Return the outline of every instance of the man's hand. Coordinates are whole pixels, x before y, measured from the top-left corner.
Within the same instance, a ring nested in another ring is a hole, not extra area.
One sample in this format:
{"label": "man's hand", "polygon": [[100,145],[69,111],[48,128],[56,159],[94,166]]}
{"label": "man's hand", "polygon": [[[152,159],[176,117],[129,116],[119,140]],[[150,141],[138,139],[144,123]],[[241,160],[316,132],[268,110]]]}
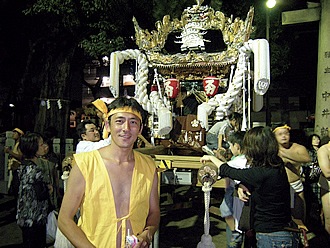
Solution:
{"label": "man's hand", "polygon": [[152,240],[152,236],[150,236],[149,230],[144,230],[142,233],[137,236],[138,239],[138,243],[133,247],[136,248],[148,248]]}

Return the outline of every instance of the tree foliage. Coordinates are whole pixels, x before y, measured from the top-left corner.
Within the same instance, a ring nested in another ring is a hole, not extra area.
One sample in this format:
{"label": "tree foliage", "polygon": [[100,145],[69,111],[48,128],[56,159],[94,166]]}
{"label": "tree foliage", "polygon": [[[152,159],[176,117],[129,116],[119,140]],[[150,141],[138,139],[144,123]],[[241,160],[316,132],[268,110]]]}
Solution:
{"label": "tree foliage", "polygon": [[[55,126],[59,131],[59,137],[66,138],[70,109],[81,104],[81,88],[84,83],[83,70],[86,63],[93,59],[101,59],[104,55],[108,55],[113,51],[134,47],[133,35],[134,31],[132,18],[135,13],[141,18],[139,11],[146,12],[138,8],[144,7],[147,11],[148,1],[140,0],[137,5],[135,1],[117,0],[110,1],[104,0],[82,0],[78,1],[70,0],[29,0],[22,7],[26,24],[26,38],[29,45],[26,61],[25,70],[19,84],[20,91],[22,96],[20,105],[24,107],[24,103],[31,103],[31,114],[36,116],[34,121],[30,121],[34,126],[34,130],[41,132],[48,126]],[[31,125],[26,128],[31,129]]]}
{"label": "tree foliage", "polygon": [[[98,57],[106,55],[115,50],[125,49],[125,39],[123,38],[131,32],[132,36],[133,29],[129,28],[133,11],[129,1],[119,1],[97,0],[92,1],[86,0],[75,1],[73,0],[38,0],[32,2],[30,6],[24,11],[25,14],[33,17],[39,20],[43,18],[46,29],[51,29],[49,35],[68,34],[72,34],[75,38],[79,46],[83,48],[86,54],[93,57]],[[131,18],[122,18],[125,16]]]}

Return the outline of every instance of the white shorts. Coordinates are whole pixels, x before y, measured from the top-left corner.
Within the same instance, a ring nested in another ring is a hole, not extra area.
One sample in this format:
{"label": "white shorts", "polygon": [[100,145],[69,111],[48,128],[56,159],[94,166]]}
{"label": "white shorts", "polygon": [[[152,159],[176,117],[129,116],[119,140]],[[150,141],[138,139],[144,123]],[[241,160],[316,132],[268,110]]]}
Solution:
{"label": "white shorts", "polygon": [[298,179],[297,181],[290,183],[290,188],[291,204],[290,203],[292,209],[293,207],[294,209],[294,203],[295,193],[298,193],[303,192],[304,189],[303,184],[301,180],[302,179]]}

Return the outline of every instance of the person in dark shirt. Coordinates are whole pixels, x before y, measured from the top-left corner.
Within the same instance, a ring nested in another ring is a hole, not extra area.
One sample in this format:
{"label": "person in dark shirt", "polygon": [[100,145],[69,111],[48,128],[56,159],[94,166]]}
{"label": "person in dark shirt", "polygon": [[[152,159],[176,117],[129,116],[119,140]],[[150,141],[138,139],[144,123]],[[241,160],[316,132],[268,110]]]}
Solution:
{"label": "person in dark shirt", "polygon": [[44,174],[41,168],[37,165],[38,157],[45,155],[45,148],[46,144],[40,134],[36,133],[26,133],[21,139],[19,147],[23,155],[23,159],[18,171],[20,184],[19,189],[17,207],[17,213],[16,217],[18,226],[21,227],[23,239],[23,248],[42,248],[46,247],[46,226],[49,207],[48,203],[49,195],[53,190],[51,186],[44,183]]}
{"label": "person in dark shirt", "polygon": [[[242,184],[246,186],[250,195],[250,201],[252,212],[251,216],[253,225],[252,226],[256,233],[257,243],[257,247],[261,248],[268,247],[270,243],[278,247],[298,247],[298,234],[287,231],[286,228],[292,225],[290,205],[290,187],[284,165],[282,160],[278,155],[278,144],[274,135],[270,128],[266,127],[255,127],[247,132],[243,141],[244,152],[251,167],[247,169],[236,169],[231,167],[225,163],[224,164],[214,156],[206,155],[201,158],[201,163],[211,162],[217,166],[218,174],[222,177],[229,177],[235,180],[240,180]],[[213,165],[204,164],[205,167]]]}

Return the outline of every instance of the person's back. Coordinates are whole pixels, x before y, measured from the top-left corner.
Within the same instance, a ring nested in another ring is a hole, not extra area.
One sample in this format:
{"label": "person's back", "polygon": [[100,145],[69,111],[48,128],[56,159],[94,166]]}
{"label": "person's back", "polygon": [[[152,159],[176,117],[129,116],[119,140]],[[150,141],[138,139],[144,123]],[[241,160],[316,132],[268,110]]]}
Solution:
{"label": "person's back", "polygon": [[260,168],[256,168],[252,171],[260,176],[260,178],[256,177],[256,180],[259,180],[258,185],[255,185],[255,192],[256,194],[252,196],[252,201],[255,206],[260,211],[256,211],[254,215],[254,219],[255,223],[254,227],[256,231],[261,232],[268,232],[281,230],[283,228],[283,224],[289,224],[291,219],[290,204],[290,195],[289,184],[287,180],[287,175],[282,171],[278,169],[274,168],[266,168],[262,167]]}
{"label": "person's back", "polygon": [[243,185],[247,186],[250,190],[252,189],[253,193],[251,197],[251,201],[253,205],[252,209],[255,209],[254,216],[254,229],[258,232],[267,232],[265,233],[276,231],[283,230],[283,227],[287,226],[291,220],[290,205],[290,188],[284,168],[273,168],[268,165],[257,167],[252,167],[248,169],[240,169],[238,170],[228,166],[222,173],[224,175],[229,176],[234,179],[240,180]]}
{"label": "person's back", "polygon": [[227,141],[229,134],[235,131],[239,131],[241,126],[242,119],[242,115],[238,113],[234,112],[231,114],[225,119],[214,124],[208,131],[206,135],[206,145],[202,147],[203,151],[210,155],[215,155],[219,150],[223,153],[225,153],[229,148]]}

